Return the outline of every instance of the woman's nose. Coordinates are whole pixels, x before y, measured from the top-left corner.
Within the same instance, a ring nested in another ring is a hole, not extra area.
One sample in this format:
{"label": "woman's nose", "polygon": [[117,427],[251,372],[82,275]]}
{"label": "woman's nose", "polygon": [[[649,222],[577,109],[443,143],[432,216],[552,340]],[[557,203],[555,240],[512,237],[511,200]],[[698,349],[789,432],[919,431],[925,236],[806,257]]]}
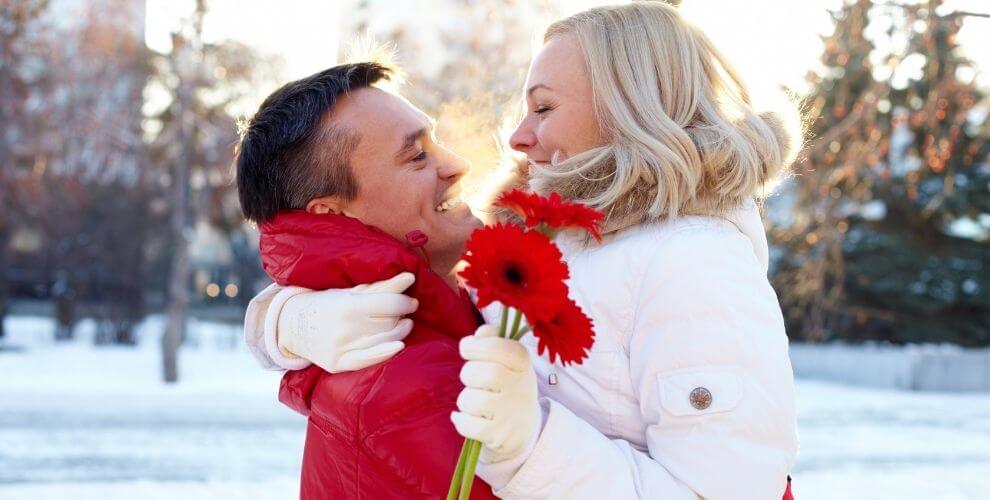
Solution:
{"label": "woman's nose", "polygon": [[510,147],[516,151],[525,152],[536,144],[536,137],[534,129],[529,122],[531,121],[528,118],[523,120],[509,138]]}

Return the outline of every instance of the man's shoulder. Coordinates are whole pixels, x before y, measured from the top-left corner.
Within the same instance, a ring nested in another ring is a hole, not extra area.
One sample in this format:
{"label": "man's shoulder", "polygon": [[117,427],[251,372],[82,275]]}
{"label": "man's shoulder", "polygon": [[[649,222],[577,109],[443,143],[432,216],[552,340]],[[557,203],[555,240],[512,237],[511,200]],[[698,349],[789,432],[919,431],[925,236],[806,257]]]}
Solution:
{"label": "man's shoulder", "polygon": [[274,220],[261,224],[259,248],[264,271],[277,283],[315,289],[346,288],[359,284],[383,280],[403,271],[416,271],[421,265],[421,259],[398,240],[378,229],[353,218],[341,215],[314,214],[298,211],[279,213]]}

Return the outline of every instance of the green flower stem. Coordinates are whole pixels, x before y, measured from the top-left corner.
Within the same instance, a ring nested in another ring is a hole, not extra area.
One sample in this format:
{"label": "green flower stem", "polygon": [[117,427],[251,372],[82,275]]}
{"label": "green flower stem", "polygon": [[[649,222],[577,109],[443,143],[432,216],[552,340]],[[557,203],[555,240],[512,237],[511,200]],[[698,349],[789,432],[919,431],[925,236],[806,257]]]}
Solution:
{"label": "green flower stem", "polygon": [[456,500],[462,484],[463,482],[463,474],[471,440],[465,439],[460,453],[446,498],[448,500]]}
{"label": "green flower stem", "polygon": [[476,467],[480,454],[482,443],[475,440],[469,440],[470,444],[469,453],[466,460],[466,464],[463,473],[460,491],[459,500],[468,500],[470,496],[470,492],[472,488]]}
{"label": "green flower stem", "polygon": [[519,329],[521,321],[523,314],[518,310],[514,310],[514,318],[513,323],[509,337],[512,339],[516,339],[516,334]]}
{"label": "green flower stem", "polygon": [[503,305],[503,309],[501,315],[499,330],[499,337],[506,338],[506,330],[508,321],[509,307]]}
{"label": "green flower stem", "polygon": [[531,331],[531,327],[527,325],[517,331],[511,338],[513,340],[520,340],[522,336],[523,336]]}

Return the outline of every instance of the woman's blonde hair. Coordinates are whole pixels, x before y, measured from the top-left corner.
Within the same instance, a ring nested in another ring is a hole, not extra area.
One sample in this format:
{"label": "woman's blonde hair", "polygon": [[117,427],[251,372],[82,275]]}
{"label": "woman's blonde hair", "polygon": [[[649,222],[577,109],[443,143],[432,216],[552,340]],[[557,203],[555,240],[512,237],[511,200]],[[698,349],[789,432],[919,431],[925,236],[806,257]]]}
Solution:
{"label": "woman's blonde hair", "polygon": [[530,186],[539,193],[555,192],[607,213],[606,231],[681,215],[718,215],[741,204],[747,198],[764,197],[769,184],[793,161],[800,135],[796,112],[788,120],[785,114],[755,111],[745,84],[731,64],[699,29],[682,18],[676,9],[659,1],[594,8],[553,23],[545,33],[544,42],[563,35],[573,35],[580,42],[593,87],[595,110],[608,143],[545,168],[533,169]]}

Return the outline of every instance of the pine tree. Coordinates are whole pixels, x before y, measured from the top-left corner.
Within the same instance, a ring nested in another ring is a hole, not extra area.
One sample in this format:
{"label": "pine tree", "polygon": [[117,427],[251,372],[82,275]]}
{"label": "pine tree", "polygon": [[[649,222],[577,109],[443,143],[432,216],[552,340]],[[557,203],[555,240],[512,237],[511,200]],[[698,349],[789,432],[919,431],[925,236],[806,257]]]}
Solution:
{"label": "pine tree", "polygon": [[[990,345],[990,250],[985,228],[961,234],[960,226],[979,227],[978,221],[990,218],[990,139],[986,114],[969,113],[982,99],[970,75],[976,74],[961,55],[955,36],[968,13],[940,13],[940,0],[921,5],[876,4],[868,0],[845,4],[835,15],[835,32],[826,38],[822,69],[815,76],[809,102],[812,142],[794,180],[793,215],[771,231],[772,238],[784,251],[774,276],[791,331],[809,339],[886,340],[896,342],[954,342],[966,345]],[[883,17],[891,22],[884,35],[889,40],[908,40],[888,54],[879,54],[866,35],[870,20]],[[921,69],[913,74],[912,63]]]}

